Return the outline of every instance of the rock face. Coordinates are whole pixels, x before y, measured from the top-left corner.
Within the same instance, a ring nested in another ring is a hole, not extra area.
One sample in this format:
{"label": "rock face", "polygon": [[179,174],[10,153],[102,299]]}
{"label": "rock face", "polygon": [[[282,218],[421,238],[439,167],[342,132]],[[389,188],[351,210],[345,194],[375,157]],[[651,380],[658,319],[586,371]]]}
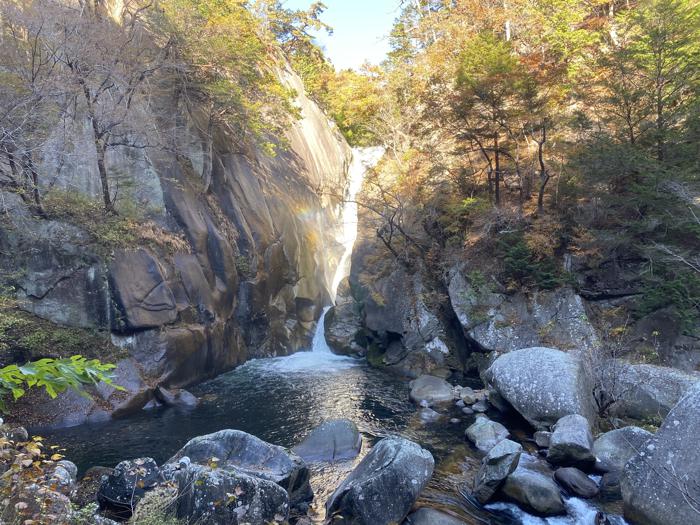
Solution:
{"label": "rock face", "polygon": [[252,435],[236,430],[223,430],[212,434],[196,437],[191,440],[172,458],[167,463],[172,466],[187,456],[192,463],[218,468],[238,474],[243,474],[271,481],[279,485],[288,492],[290,505],[295,505],[312,498],[312,492],[309,483],[309,469],[301,458],[279,446],[272,445]]}
{"label": "rock face", "polygon": [[298,455],[305,461],[310,462],[321,461],[330,462],[351,459],[358,455],[362,445],[362,439],[356,425],[350,420],[333,420],[325,422],[315,429],[298,445],[291,450]]}
{"label": "rock face", "polygon": [[610,431],[599,436],[595,441],[593,447],[593,452],[599,461],[607,468],[611,470],[622,471],[627,461],[638,453],[643,450],[645,444],[654,434],[638,427],[631,426]]}
{"label": "rock face", "polygon": [[553,480],[551,474],[540,466],[532,456],[522,455],[518,466],[514,472],[508,476],[502,490],[504,494],[534,513],[546,516],[564,514],[566,511],[560,495],[560,489]]}
{"label": "rock face", "polygon": [[621,484],[624,501],[625,514],[631,521],[645,525],[660,525],[674,523],[693,525],[700,525],[700,513],[693,503],[700,500],[700,489],[697,482],[700,469],[700,447],[696,446],[700,427],[700,385],[695,385],[670,412],[658,432],[648,440],[641,451],[626,464]]}
{"label": "rock face", "polygon": [[360,317],[356,310],[357,306],[352,299],[347,299],[328,310],[326,314],[324,327],[326,340],[333,353],[340,355],[355,355],[364,351],[357,341],[357,337],[362,329],[362,325]]}
{"label": "rock face", "polygon": [[650,419],[663,419],[689,389],[700,382],[700,374],[683,372],[671,368],[646,364],[636,365],[619,364],[621,362],[611,362],[603,372],[609,376],[613,375],[605,383],[612,385],[610,395],[619,400],[613,407],[613,412],[619,415],[641,420]]}
{"label": "rock face", "polygon": [[555,470],[554,477],[558,484],[564,488],[569,493],[575,496],[587,499],[595,497],[599,491],[598,485],[583,472],[578,469],[571,467],[565,467]]}
{"label": "rock face", "polygon": [[507,352],[527,347],[552,346],[563,349],[591,349],[598,345],[599,339],[588,317],[583,301],[571,288],[562,288],[552,291],[539,291],[531,294],[519,293],[507,295],[475,288],[461,269],[456,268],[451,269],[448,289],[451,304],[458,318],[466,337],[483,351]]}
{"label": "rock face", "polygon": [[423,507],[409,515],[403,523],[403,525],[466,525],[466,523],[454,517],[434,509]]}
{"label": "rock face", "polygon": [[394,523],[401,523],[408,513],[419,494],[431,477],[434,466],[432,455],[415,443],[401,438],[390,437],[380,440],[370,452],[341,484],[326,502],[327,516],[332,517],[334,523],[361,525],[388,525]]}
{"label": "rock face", "polygon": [[[93,405],[75,397],[46,402],[46,426],[69,426],[139,410],[151,400],[155,384],[169,389],[186,387],[233,368],[251,356],[285,355],[308,345],[321,304],[328,304],[336,264],[342,253],[339,198],[324,196],[316,188],[344,189],[351,152],[345,141],[313,101],[306,97],[300,79],[284,66],[279,72],[284,84],[295,90],[303,118],[290,126],[285,146],[273,158],[254,146],[237,144],[221,128],[206,133],[196,109],[189,113],[174,95],[158,102],[172,105],[172,114],[180,123],[178,153],[111,148],[106,162],[117,177],[112,186],[130,189],[119,193],[117,207],[145,209],[144,228],[155,228],[154,241],[140,241],[114,249],[99,245],[86,225],[32,217],[17,195],[2,191],[3,215],[0,230],[0,267],[3,285],[13,286],[22,308],[42,318],[63,325],[105,331],[124,352],[127,365],[117,369],[116,383],[135,383],[130,375],[136,373],[143,386],[130,391],[128,400],[107,399],[97,393]],[[62,162],[49,151],[37,154],[41,179],[70,194],[99,197],[99,181],[94,144],[88,138],[89,120],[79,113],[62,136],[79,155],[71,155]],[[156,117],[145,107],[139,108],[147,126],[157,129]],[[16,276],[16,268],[27,270]]]}
{"label": "rock face", "polygon": [[475,421],[466,431],[466,436],[476,447],[480,452],[487,453],[499,443],[509,437],[509,431],[501,424],[491,420],[484,415],[478,415]]}
{"label": "rock face", "polygon": [[423,375],[418,378],[410,382],[410,399],[416,403],[420,403],[424,400],[429,405],[453,402],[454,397],[453,392],[453,387],[445,380],[438,377],[427,375]]}
{"label": "rock face", "polygon": [[547,427],[557,422],[561,417],[572,414],[581,414],[587,417],[590,422],[595,420],[594,413],[591,382],[580,360],[573,355],[549,348],[535,347],[518,350],[499,356],[485,373],[486,377],[502,397],[535,427]]}
{"label": "rock face", "polygon": [[554,427],[550,440],[547,456],[547,460],[554,465],[563,466],[574,466],[582,468],[591,468],[595,463],[595,456],[593,452],[593,439],[588,421],[582,416],[573,414],[561,418]]}
{"label": "rock face", "polygon": [[179,488],[176,502],[177,508],[176,513],[177,517],[186,519],[190,522],[205,523],[216,525],[238,525],[251,524],[260,525],[286,521],[289,511],[288,493],[275,482],[248,475],[242,472],[231,471],[199,465],[192,465],[175,475],[175,479]]}
{"label": "rock face", "polygon": [[522,451],[522,446],[508,439],[504,439],[490,450],[487,455],[483,458],[481,467],[475,479],[473,494],[482,505],[488,502],[500,487],[505,480],[516,468],[519,462]]}
{"label": "rock face", "polygon": [[153,459],[149,458],[123,461],[116,466],[111,474],[103,481],[97,494],[97,500],[101,509],[118,518],[126,518],[130,517],[138,502],[149,490],[153,490],[163,479],[161,470]]}

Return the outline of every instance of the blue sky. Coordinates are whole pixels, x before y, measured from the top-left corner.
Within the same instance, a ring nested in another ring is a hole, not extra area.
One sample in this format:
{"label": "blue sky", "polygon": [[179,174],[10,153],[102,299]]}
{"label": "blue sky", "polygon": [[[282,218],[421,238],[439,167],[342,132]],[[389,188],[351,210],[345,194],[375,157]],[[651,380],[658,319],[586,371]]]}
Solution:
{"label": "blue sky", "polygon": [[[366,61],[376,64],[384,58],[389,49],[387,36],[390,32],[394,20],[398,14],[399,0],[323,0],[327,8],[322,19],[334,29],[333,35],[329,36],[325,33],[318,36],[318,40],[337,69],[358,68]],[[285,7],[297,9],[307,9],[313,0],[286,0]]]}

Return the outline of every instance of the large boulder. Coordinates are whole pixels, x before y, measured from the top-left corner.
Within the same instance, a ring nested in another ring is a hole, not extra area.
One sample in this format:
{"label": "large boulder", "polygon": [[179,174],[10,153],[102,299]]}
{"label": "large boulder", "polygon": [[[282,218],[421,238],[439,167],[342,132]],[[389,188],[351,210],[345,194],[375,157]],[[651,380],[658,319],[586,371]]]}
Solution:
{"label": "large boulder", "polygon": [[608,394],[616,401],[611,410],[615,415],[642,420],[662,420],[688,390],[700,382],[700,374],[683,372],[672,368],[645,364],[629,365],[620,361],[610,361],[603,370],[603,385],[608,387]]}
{"label": "large boulder", "polygon": [[565,489],[568,493],[582,498],[589,499],[595,497],[599,492],[599,488],[597,484],[583,472],[577,468],[569,467],[564,467],[556,470],[554,474],[554,478],[559,485]]}
{"label": "large boulder", "polygon": [[570,288],[566,287],[551,291],[538,291],[531,293],[504,294],[491,291],[481,283],[474,283],[459,270],[452,268],[448,288],[450,301],[466,337],[483,351],[508,352],[526,347],[549,346],[565,349],[591,349],[598,346],[599,339],[588,317],[583,299]]}
{"label": "large boulder", "polygon": [[654,434],[641,428],[633,426],[613,430],[600,435],[595,441],[593,447],[593,452],[596,457],[606,469],[613,470],[622,471],[626,463],[630,459],[642,450],[645,444]]}
{"label": "large boulder", "polygon": [[424,507],[422,507],[409,515],[403,523],[403,525],[466,525],[465,522],[448,514],[439,511],[435,509]]}
{"label": "large boulder", "polygon": [[286,521],[289,511],[289,501],[287,492],[275,482],[246,474],[240,471],[233,471],[192,464],[177,473],[174,478],[179,488],[176,500],[176,514],[178,518],[185,519],[189,523],[205,523],[213,525],[267,525],[271,523],[281,523]]}
{"label": "large boulder", "polygon": [[566,353],[552,348],[535,347],[518,350],[499,356],[486,371],[486,377],[502,397],[536,428],[547,427],[557,422],[561,417],[572,414],[583,414],[591,423],[596,419],[592,394],[593,390],[590,377],[586,372],[582,361],[571,353]]}
{"label": "large boulder", "polygon": [[424,401],[431,405],[452,402],[454,398],[453,387],[448,382],[441,378],[429,375],[423,375],[410,382],[410,399],[417,403]]}
{"label": "large boulder", "polygon": [[501,424],[491,420],[484,415],[478,415],[473,424],[468,427],[466,431],[466,436],[475,446],[480,452],[487,453],[499,443],[509,437],[509,431]]}
{"label": "large boulder", "polygon": [[475,479],[473,494],[480,503],[484,504],[489,501],[509,475],[516,469],[519,462],[522,451],[522,446],[508,439],[504,439],[490,450],[488,454],[484,457],[479,471]]}
{"label": "large boulder", "polygon": [[119,518],[129,518],[139,501],[148,491],[152,490],[164,479],[161,470],[152,458],[141,458],[120,462],[101,484],[97,496],[97,500],[101,509],[111,516]]}
{"label": "large boulder", "polygon": [[241,431],[228,429],[211,434],[192,438],[167,464],[176,464],[186,456],[191,462],[257,477],[277,483],[289,493],[289,500],[293,506],[312,498],[312,493],[309,481],[309,469],[301,458],[281,447],[270,444],[256,437]]}
{"label": "large boulder", "polygon": [[327,343],[333,353],[341,355],[354,355],[363,350],[358,344],[356,339],[358,334],[362,329],[362,325],[360,317],[356,310],[357,306],[352,299],[344,301],[329,309],[325,316],[324,323],[324,332]]}
{"label": "large boulder", "polygon": [[327,516],[332,519],[334,523],[360,525],[387,525],[401,522],[406,516],[420,493],[432,475],[434,464],[432,454],[415,443],[399,437],[388,437],[378,442],[368,454],[334,492],[326,503]]}
{"label": "large boulder", "polygon": [[307,462],[324,461],[330,462],[351,459],[358,455],[362,445],[362,439],[356,425],[351,420],[342,419],[327,421],[316,428],[299,444],[291,450]]}
{"label": "large boulder", "polygon": [[503,494],[520,504],[526,509],[537,514],[548,516],[564,514],[566,510],[561,497],[559,488],[552,478],[552,474],[542,465],[530,456],[523,454],[515,471],[508,476],[502,489]]}
{"label": "large boulder", "polygon": [[582,416],[574,414],[562,417],[555,425],[550,439],[550,443],[546,459],[551,463],[558,466],[572,466],[586,469],[594,466],[596,458],[593,452],[593,439],[588,421]]}
{"label": "large boulder", "polygon": [[647,525],[662,525],[669,524],[700,525],[700,486],[697,481],[700,470],[700,449],[697,445],[700,426],[700,385],[695,385],[669,413],[660,429],[626,465],[621,482],[621,486],[624,502],[625,516],[636,523]]}

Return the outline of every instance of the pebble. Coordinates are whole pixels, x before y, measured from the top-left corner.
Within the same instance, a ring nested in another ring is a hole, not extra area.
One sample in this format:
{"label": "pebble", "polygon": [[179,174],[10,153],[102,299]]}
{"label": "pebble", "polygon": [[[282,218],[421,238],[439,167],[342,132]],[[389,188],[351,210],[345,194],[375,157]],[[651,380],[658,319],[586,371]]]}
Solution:
{"label": "pebble", "polygon": [[458,418],[451,418],[450,421],[453,424],[457,424],[461,422],[462,421]]}
{"label": "pebble", "polygon": [[468,407],[464,407],[466,408],[462,408],[462,412],[466,415],[473,415],[475,411]]}
{"label": "pebble", "polygon": [[472,405],[472,409],[477,412],[483,413],[487,411],[488,409],[488,404],[485,400],[482,400],[478,401]]}

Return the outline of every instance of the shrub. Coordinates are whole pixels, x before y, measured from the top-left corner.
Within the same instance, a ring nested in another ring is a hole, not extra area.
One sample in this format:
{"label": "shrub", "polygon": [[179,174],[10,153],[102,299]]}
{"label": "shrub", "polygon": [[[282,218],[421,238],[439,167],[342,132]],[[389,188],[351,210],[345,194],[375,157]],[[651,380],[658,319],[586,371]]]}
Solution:
{"label": "shrub", "polygon": [[497,245],[497,252],[504,265],[504,276],[506,280],[517,285],[545,289],[553,289],[564,283],[564,277],[560,268],[554,257],[543,256],[537,257],[532,251],[526,242],[522,233],[508,233],[499,239]]}

